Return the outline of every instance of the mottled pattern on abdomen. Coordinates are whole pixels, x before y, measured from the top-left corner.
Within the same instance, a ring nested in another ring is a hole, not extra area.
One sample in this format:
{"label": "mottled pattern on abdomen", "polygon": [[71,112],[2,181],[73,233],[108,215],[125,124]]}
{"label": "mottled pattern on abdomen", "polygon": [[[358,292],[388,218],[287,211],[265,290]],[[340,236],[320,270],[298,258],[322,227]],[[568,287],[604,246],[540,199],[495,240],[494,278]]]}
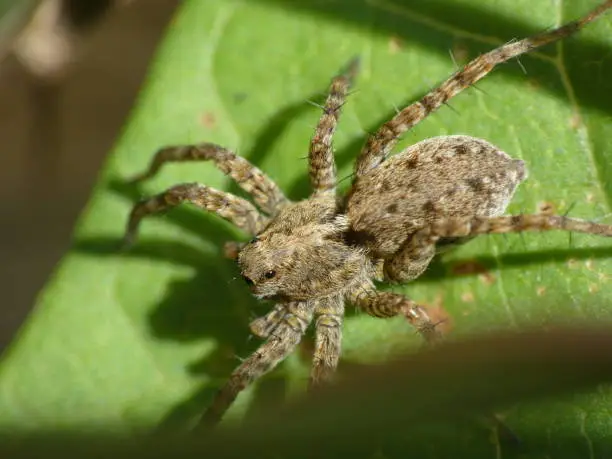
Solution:
{"label": "mottled pattern on abdomen", "polygon": [[457,135],[431,138],[418,143],[391,157],[369,173],[358,178],[347,195],[346,210],[352,229],[352,237],[358,239],[378,258],[387,258],[394,254],[415,231],[432,221],[447,216],[497,216],[503,214],[517,186],[527,175],[523,161],[514,159],[487,141],[466,136]]}

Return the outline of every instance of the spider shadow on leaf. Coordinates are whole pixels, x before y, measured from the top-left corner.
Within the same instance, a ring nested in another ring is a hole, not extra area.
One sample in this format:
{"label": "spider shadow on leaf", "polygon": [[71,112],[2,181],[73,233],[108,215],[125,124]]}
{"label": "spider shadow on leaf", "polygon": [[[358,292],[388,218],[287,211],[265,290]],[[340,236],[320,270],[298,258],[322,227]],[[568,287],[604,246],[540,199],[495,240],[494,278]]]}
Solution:
{"label": "spider shadow on leaf", "polygon": [[[308,96],[298,100],[297,102],[291,103],[277,111],[267,122],[260,132],[258,133],[251,149],[245,157],[253,164],[259,167],[265,158],[273,149],[276,142],[280,136],[298,116],[307,111],[315,109],[312,104],[321,104],[325,101],[326,94],[325,89],[312,93]],[[290,199],[296,196],[304,196],[308,195],[308,181],[298,180],[295,186],[290,190],[285,190]],[[235,182],[230,181],[228,187],[228,191],[233,194],[251,199]],[[307,171],[307,164],[304,160],[304,171]],[[304,157],[307,153],[306,147],[301,157]],[[313,102],[310,104],[306,101]]]}

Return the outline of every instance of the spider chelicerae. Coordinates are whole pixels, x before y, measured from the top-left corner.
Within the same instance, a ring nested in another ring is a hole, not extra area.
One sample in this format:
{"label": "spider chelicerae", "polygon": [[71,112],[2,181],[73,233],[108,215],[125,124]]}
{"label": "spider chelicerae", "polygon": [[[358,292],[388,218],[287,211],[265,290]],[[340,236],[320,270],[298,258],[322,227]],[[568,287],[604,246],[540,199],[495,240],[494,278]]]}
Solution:
{"label": "spider chelicerae", "polygon": [[225,254],[237,260],[242,277],[256,297],[277,302],[270,312],[250,323],[251,331],[266,341],[237,367],[201,419],[202,425],[216,425],[240,392],[249,384],[273,368],[295,349],[308,326],[314,321],[315,346],[309,387],[328,380],[336,368],[340,356],[343,314],[347,302],[375,317],[406,316],[428,344],[438,341],[441,333],[422,306],[401,294],[377,291],[373,281],[406,282],[421,276],[441,244],[460,243],[481,234],[560,230],[612,236],[612,226],[550,214],[502,216],[518,185],[528,176],[523,161],[514,159],[485,140],[462,135],[428,138],[389,158],[400,136],[463,90],[487,75],[496,65],[546,44],[568,37],[612,7],[612,0],[608,0],[579,20],[522,40],[510,42],[474,59],[418,101],[400,111],[368,138],[356,161],[350,190],[344,196],[338,195],[332,140],[341,110],[359,65],[354,60],[333,80],[309,149],[309,176],[313,191],[308,200],[290,202],[276,184],[260,170],[224,147],[210,143],[162,148],[154,157],[147,171],[134,180],[149,179],[167,162],[209,160],[246,190],[256,203],[198,183],[179,184],[134,206],[124,235],[127,245],[134,239],[142,217],[188,202],[222,217],[254,237],[247,243],[228,243]]}

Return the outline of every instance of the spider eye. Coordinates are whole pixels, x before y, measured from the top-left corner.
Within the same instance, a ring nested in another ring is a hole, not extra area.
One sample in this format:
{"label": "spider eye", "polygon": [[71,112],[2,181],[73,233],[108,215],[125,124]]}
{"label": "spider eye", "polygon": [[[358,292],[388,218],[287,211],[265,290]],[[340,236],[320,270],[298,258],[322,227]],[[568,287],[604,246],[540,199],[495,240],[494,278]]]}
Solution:
{"label": "spider eye", "polygon": [[272,270],[271,270],[264,272],[264,277],[267,279],[271,279],[275,277],[276,275],[276,271]]}

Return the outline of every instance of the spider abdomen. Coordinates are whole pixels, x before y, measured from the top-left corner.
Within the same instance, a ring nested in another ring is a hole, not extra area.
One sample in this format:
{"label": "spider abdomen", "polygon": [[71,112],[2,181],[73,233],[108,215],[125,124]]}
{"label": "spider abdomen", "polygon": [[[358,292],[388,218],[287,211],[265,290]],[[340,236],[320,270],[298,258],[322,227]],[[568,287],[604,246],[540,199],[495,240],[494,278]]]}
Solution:
{"label": "spider abdomen", "polygon": [[370,172],[358,178],[354,183],[347,197],[346,211],[352,230],[376,258],[387,258],[395,254],[409,237],[417,230],[440,218],[448,217],[497,216],[503,214],[519,183],[525,179],[527,174],[523,161],[514,159],[487,141],[467,136],[455,135],[431,138],[418,143],[391,157]]}

